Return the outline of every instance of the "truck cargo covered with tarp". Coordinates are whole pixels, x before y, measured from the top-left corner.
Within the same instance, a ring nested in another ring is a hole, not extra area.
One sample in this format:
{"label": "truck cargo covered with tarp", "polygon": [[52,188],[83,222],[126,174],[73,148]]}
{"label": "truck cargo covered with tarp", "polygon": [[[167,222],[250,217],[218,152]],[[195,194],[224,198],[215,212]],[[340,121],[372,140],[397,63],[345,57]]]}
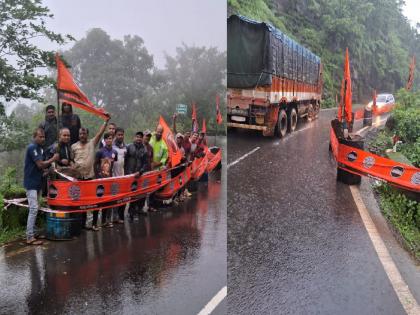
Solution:
{"label": "truck cargo covered with tarp", "polygon": [[227,37],[227,84],[228,88],[248,89],[260,86],[268,86],[272,84],[272,76],[275,76],[314,85],[318,84],[320,68],[320,58],[304,47],[300,45],[279,30],[269,24],[259,22],[237,15],[232,15],[228,18]]}

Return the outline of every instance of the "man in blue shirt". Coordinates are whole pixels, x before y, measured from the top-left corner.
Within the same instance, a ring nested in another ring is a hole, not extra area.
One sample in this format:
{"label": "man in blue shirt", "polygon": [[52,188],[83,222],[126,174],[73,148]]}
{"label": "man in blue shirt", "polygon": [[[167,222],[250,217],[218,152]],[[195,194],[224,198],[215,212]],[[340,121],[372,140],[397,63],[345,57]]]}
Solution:
{"label": "man in blue shirt", "polygon": [[38,210],[38,198],[42,185],[43,170],[48,167],[59,158],[58,154],[54,154],[53,157],[48,160],[44,160],[44,153],[42,148],[45,142],[45,131],[41,128],[37,128],[33,134],[33,142],[26,148],[24,171],[24,187],[26,190],[29,208],[26,233],[27,240],[27,244],[36,245],[41,245],[43,241],[37,240],[34,236],[34,228]]}

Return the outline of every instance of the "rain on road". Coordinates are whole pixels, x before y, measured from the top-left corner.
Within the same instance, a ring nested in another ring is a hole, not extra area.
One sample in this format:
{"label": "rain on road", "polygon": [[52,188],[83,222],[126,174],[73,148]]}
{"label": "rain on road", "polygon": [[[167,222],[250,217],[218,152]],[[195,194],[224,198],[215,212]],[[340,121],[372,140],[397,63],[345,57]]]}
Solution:
{"label": "rain on road", "polygon": [[[283,139],[262,137],[258,132],[239,130],[228,131],[228,282],[228,313],[235,314],[406,314],[380,262],[359,214],[348,186],[337,182],[335,165],[328,152],[330,120],[336,115],[334,110],[321,111],[320,118],[314,122],[301,124],[298,130]],[[389,232],[381,216],[376,214],[374,220],[400,272],[418,302],[420,301],[420,269],[400,247]],[[367,202],[372,203],[368,181],[364,179],[360,188]]]}

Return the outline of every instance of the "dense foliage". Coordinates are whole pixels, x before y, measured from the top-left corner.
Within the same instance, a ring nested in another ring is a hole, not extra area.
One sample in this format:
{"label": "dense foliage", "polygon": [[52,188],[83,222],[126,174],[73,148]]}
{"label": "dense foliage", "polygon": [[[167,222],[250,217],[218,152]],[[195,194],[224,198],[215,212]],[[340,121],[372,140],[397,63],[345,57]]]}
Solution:
{"label": "dense foliage", "polygon": [[[89,31],[86,37],[76,42],[72,48],[63,53],[77,82],[86,95],[98,106],[103,107],[110,113],[113,121],[127,130],[127,135],[133,135],[136,131],[155,128],[159,115],[163,115],[169,124],[172,125],[172,115],[175,111],[176,104],[186,104],[189,108],[188,114],[178,116],[178,131],[186,130],[191,128],[191,103],[196,101],[200,128],[202,118],[206,119],[208,131],[212,133],[216,128],[215,118],[216,114],[215,100],[216,94],[220,96],[222,113],[225,109],[224,102],[226,66],[226,52],[221,52],[215,47],[199,47],[183,45],[177,48],[174,56],[166,55],[166,66],[162,69],[157,69],[154,64],[153,57],[147,50],[139,36],[124,36],[123,40],[112,39],[103,29],[96,28]],[[95,132],[100,124],[99,120],[91,114],[77,111],[82,118],[82,123]],[[49,90],[45,96],[51,103],[55,104],[55,91]],[[224,126],[218,126],[218,133],[224,133]]]}
{"label": "dense foliage", "polygon": [[42,50],[33,44],[33,39],[42,37],[50,41],[62,44],[67,40],[74,39],[69,35],[64,36],[47,29],[46,24],[46,19],[53,17],[48,8],[41,5],[42,0],[0,0],[0,101],[9,101],[18,99],[19,97],[35,99],[40,99],[39,91],[41,88],[53,82],[48,76],[44,75],[36,74],[36,70],[42,67],[50,66],[54,64],[54,52]]}
{"label": "dense foliage", "polygon": [[[414,93],[401,89],[397,94],[397,99],[398,107],[392,112],[392,118],[394,122],[391,129],[387,128],[378,132],[373,140],[367,143],[369,150],[380,155],[385,156],[385,150],[392,148],[392,143],[391,139],[393,135],[398,135],[403,143],[396,148],[416,166],[420,168],[420,92]],[[387,184],[381,184],[377,189],[379,194],[381,209],[384,214],[389,221],[401,235],[407,245],[417,258],[420,259],[420,203],[409,198],[400,191],[393,188]]]}
{"label": "dense foliage", "polygon": [[[238,13],[262,21],[270,22],[282,30],[321,57],[324,67],[324,96],[328,101],[323,104],[334,105],[335,96],[339,91],[339,86],[341,81],[345,48],[349,47],[353,85],[353,96],[356,101],[365,102],[371,97],[373,88],[381,92],[394,92],[405,85],[408,75],[409,57],[415,54],[420,61],[420,36],[417,29],[411,27],[406,18],[402,13],[403,1],[387,0],[261,0],[257,1],[239,0],[228,0],[228,13]],[[420,79],[418,75],[413,85],[417,88],[420,84]],[[417,74],[420,67],[417,62]]]}

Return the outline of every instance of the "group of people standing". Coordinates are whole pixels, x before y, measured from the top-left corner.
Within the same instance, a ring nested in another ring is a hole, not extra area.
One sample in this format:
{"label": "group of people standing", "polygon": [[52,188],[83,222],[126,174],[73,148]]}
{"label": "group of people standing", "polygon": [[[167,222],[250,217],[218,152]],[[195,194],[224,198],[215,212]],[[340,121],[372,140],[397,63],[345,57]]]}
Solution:
{"label": "group of people standing", "polygon": [[[80,117],[73,113],[71,104],[63,103],[61,114],[58,120],[54,105],[47,105],[45,119],[33,133],[33,142],[26,149],[24,173],[24,186],[27,192],[29,211],[26,230],[27,244],[38,245],[42,244],[41,240],[35,238],[34,228],[38,210],[38,202],[41,190],[47,195],[46,179],[48,172],[52,176],[70,176],[79,180],[88,180],[99,178],[115,177],[132,174],[140,175],[149,171],[162,169],[168,166],[168,147],[162,138],[163,132],[163,127],[159,125],[154,133],[149,130],[135,132],[133,143],[125,145],[125,130],[107,119],[93,138],[89,139],[89,128],[82,127]],[[205,134],[196,132],[176,133],[176,144],[183,155],[183,162],[191,161],[196,157],[203,156],[206,144]],[[125,205],[115,208],[102,209],[102,226],[113,227],[113,223],[124,223],[125,215]],[[142,212],[156,211],[151,205],[153,197],[145,199],[141,199],[130,204],[128,211],[130,220],[134,220],[134,215]],[[100,210],[92,211],[93,215],[92,226],[88,227],[94,231],[99,231],[98,218]],[[181,200],[192,195],[187,190],[183,190]],[[86,229],[87,213],[83,213],[83,224]],[[174,131],[176,132],[176,115],[174,115]]]}

